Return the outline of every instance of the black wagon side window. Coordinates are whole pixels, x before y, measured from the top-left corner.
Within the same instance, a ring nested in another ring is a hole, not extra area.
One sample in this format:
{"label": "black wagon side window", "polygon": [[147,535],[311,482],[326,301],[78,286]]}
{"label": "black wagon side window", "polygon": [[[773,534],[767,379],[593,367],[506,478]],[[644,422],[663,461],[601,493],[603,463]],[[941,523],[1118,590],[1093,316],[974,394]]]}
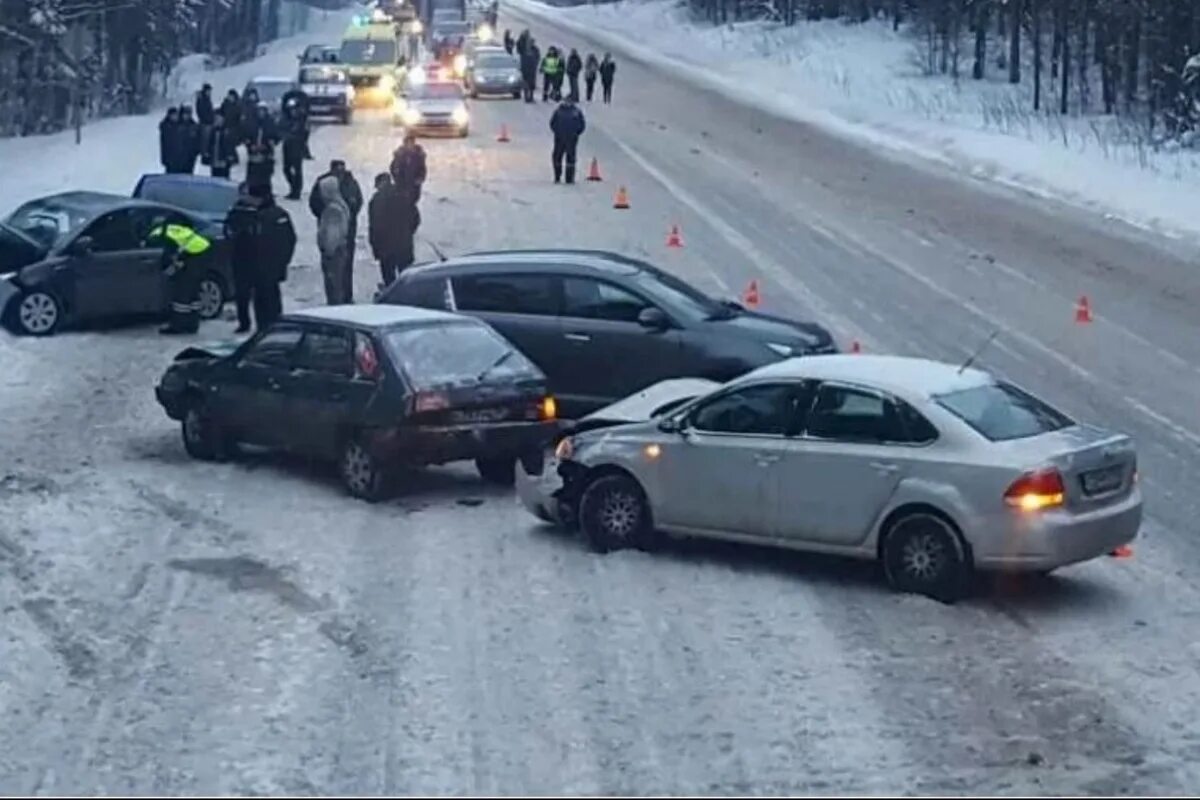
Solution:
{"label": "black wagon side window", "polygon": [[265,367],[289,367],[292,355],[300,342],[303,334],[300,328],[293,326],[275,327],[269,330],[251,346],[242,359],[242,364]]}
{"label": "black wagon side window", "polygon": [[533,274],[476,274],[453,278],[453,290],[456,308],[461,311],[484,312],[556,316],[558,312],[558,302],[555,279],[550,276]]}
{"label": "black wagon side window", "polygon": [[612,284],[587,278],[578,278],[570,277],[563,280],[563,315],[567,317],[594,319],[622,322],[637,322],[640,312],[648,307],[648,303],[636,295]]}

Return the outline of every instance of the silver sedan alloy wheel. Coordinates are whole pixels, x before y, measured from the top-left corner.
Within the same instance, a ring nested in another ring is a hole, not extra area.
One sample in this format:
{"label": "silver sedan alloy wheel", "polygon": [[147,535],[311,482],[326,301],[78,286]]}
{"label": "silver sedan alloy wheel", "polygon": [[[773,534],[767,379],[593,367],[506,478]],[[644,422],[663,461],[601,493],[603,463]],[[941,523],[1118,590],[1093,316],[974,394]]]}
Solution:
{"label": "silver sedan alloy wheel", "polygon": [[[933,531],[925,531],[910,537],[904,544],[901,555],[902,568],[909,577],[923,583],[929,583],[938,579],[943,573],[949,560],[944,538]],[[926,524],[936,524],[940,525],[940,521],[926,520]]]}
{"label": "silver sedan alloy wheel", "polygon": [[610,491],[604,498],[599,514],[599,521],[608,534],[621,541],[629,541],[637,528],[640,517],[640,500],[627,491]]}
{"label": "silver sedan alloy wheel", "polygon": [[43,292],[34,292],[24,296],[21,300],[18,309],[18,317],[23,329],[32,334],[45,334],[54,328],[58,322],[59,312],[58,305],[51,296]]}

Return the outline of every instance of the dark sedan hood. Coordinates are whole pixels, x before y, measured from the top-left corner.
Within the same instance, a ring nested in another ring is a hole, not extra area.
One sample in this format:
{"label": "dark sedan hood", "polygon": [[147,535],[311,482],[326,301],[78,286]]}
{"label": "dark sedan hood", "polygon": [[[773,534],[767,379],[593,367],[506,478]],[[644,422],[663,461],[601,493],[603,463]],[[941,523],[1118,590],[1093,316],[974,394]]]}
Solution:
{"label": "dark sedan hood", "polygon": [[724,318],[707,320],[701,324],[706,328],[726,334],[738,334],[761,342],[788,345],[803,351],[832,352],[833,341],[829,332],[818,324],[795,321],[747,310],[740,310],[734,315]]}
{"label": "dark sedan hood", "polygon": [[230,356],[240,347],[243,342],[238,340],[227,340],[189,346],[175,356],[174,362],[183,362],[204,359],[218,359]]}

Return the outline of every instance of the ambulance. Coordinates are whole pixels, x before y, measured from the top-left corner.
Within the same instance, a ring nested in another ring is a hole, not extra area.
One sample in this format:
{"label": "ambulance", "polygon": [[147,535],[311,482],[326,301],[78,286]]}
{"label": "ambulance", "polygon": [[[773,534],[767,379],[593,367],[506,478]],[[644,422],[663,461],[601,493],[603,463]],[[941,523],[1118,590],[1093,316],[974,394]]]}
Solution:
{"label": "ambulance", "polygon": [[390,106],[394,101],[396,87],[402,84],[406,73],[409,53],[408,38],[399,23],[377,13],[375,15],[355,17],[342,38],[338,59],[339,66],[344,69],[354,90],[354,102],[356,106]]}

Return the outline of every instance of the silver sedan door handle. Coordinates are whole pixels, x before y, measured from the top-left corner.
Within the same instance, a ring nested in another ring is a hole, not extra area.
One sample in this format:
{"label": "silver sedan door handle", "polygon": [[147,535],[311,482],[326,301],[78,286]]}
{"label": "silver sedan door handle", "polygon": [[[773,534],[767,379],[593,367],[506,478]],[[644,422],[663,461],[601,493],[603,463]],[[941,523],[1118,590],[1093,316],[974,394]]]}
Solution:
{"label": "silver sedan door handle", "polygon": [[878,471],[885,473],[892,473],[898,471],[898,466],[892,463],[882,462],[874,461],[876,462],[871,462],[870,466]]}
{"label": "silver sedan door handle", "polygon": [[565,334],[565,338],[572,341],[581,342],[591,342],[591,337],[584,334],[568,333]]}

